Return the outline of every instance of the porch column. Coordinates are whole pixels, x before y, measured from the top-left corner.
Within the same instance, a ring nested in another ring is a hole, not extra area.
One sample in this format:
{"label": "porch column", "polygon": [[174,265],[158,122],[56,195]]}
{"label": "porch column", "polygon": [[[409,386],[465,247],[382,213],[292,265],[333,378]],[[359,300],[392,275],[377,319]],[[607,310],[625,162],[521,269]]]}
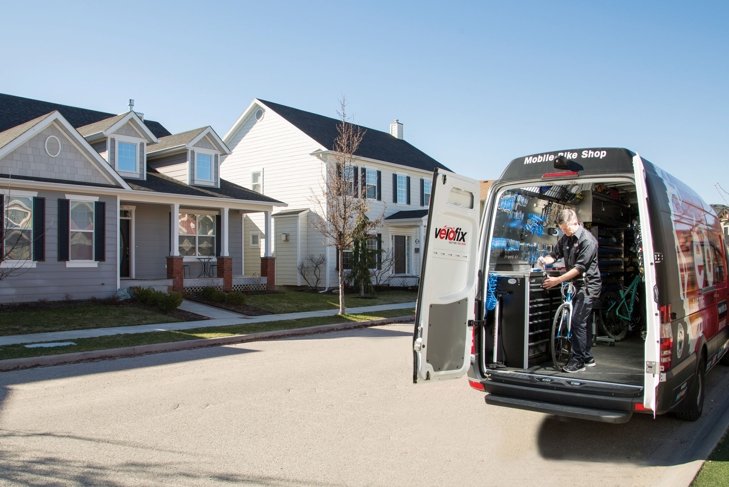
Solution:
{"label": "porch column", "polygon": [[171,241],[170,256],[179,256],[179,216],[180,204],[172,204],[171,207]]}
{"label": "porch column", "polygon": [[264,255],[261,259],[261,276],[267,276],[267,282],[266,289],[270,291],[275,290],[275,259],[271,254],[271,245],[274,237],[272,231],[272,216],[271,212],[264,212],[264,230],[265,234],[264,247]]}
{"label": "porch column", "polygon": [[223,279],[223,291],[230,291],[233,289],[232,270],[232,257],[229,256],[229,208],[220,208],[221,220],[221,235],[219,235],[221,252],[217,259],[217,277]]}
{"label": "porch column", "polygon": [[184,292],[184,276],[183,257],[179,255],[179,204],[173,204],[171,207],[171,241],[170,254],[167,258],[166,266],[167,270],[167,278],[172,280],[171,290],[178,292]]}

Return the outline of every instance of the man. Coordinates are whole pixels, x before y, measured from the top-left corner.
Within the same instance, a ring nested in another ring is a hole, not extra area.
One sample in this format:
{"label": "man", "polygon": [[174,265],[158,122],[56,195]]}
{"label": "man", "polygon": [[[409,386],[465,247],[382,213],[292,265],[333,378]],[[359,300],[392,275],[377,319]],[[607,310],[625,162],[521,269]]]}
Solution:
{"label": "man", "polygon": [[571,357],[562,370],[568,373],[575,373],[597,364],[591,354],[592,338],[592,330],[589,324],[594,300],[600,298],[601,282],[597,257],[598,244],[594,236],[581,225],[574,210],[564,209],[558,213],[557,224],[564,234],[558,241],[552,253],[539,259],[539,264],[550,264],[559,259],[564,259],[566,273],[553,277],[548,276],[542,285],[546,290],[571,280],[577,290],[572,302],[573,308],[571,327],[572,331],[571,346]]}

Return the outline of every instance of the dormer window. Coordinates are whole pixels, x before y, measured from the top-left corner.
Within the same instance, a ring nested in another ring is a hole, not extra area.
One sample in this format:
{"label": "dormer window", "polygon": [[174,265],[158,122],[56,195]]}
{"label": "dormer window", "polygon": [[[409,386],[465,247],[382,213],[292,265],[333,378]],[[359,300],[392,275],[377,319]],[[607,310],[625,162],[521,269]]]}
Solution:
{"label": "dormer window", "polygon": [[116,170],[121,174],[127,176],[138,176],[142,173],[141,166],[142,151],[140,147],[144,143],[137,139],[117,135],[113,138],[115,146],[115,159],[114,161]]}
{"label": "dormer window", "polygon": [[211,152],[203,152],[196,149],[194,157],[193,170],[194,184],[213,184],[215,181],[216,170],[215,169],[215,164],[216,156]]}

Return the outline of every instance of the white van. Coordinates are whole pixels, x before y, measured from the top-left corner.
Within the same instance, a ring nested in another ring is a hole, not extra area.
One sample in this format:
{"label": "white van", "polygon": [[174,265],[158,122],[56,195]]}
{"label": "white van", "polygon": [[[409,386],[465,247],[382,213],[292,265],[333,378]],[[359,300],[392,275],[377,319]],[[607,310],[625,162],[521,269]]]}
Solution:
{"label": "white van", "polygon": [[[486,393],[486,403],[579,418],[616,423],[627,422],[634,412],[660,414],[672,411],[682,419],[695,420],[702,414],[705,375],[718,361],[729,362],[727,249],[717,215],[693,190],[632,151],[618,148],[590,148],[535,154],[513,160],[491,188],[482,213],[479,205],[479,182],[439,170],[434,174],[413,342],[415,383],[460,377],[467,373],[472,387]],[[602,279],[602,299],[593,313],[592,325],[596,337],[592,351],[598,365],[572,375],[562,372],[552,364],[550,351],[553,316],[562,299],[560,292],[541,288],[544,275],[535,265],[539,256],[550,252],[559,235],[553,217],[562,208],[573,208],[584,226],[599,240],[598,263]],[[606,333],[616,321],[626,326],[630,333]],[[613,315],[615,302],[623,305],[622,317]]]}

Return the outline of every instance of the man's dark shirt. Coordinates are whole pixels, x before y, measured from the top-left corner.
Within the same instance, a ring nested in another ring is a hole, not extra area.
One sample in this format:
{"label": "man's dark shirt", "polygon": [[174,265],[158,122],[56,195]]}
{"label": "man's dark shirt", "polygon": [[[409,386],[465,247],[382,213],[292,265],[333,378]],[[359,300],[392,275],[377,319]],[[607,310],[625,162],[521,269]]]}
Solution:
{"label": "man's dark shirt", "polygon": [[570,237],[563,235],[558,241],[553,253],[550,255],[556,259],[564,258],[566,272],[575,267],[581,275],[574,279],[575,285],[579,287],[583,278],[590,296],[595,297],[599,297],[601,289],[601,280],[598,265],[597,253],[598,247],[597,241],[591,233],[580,226],[574,234]]}

